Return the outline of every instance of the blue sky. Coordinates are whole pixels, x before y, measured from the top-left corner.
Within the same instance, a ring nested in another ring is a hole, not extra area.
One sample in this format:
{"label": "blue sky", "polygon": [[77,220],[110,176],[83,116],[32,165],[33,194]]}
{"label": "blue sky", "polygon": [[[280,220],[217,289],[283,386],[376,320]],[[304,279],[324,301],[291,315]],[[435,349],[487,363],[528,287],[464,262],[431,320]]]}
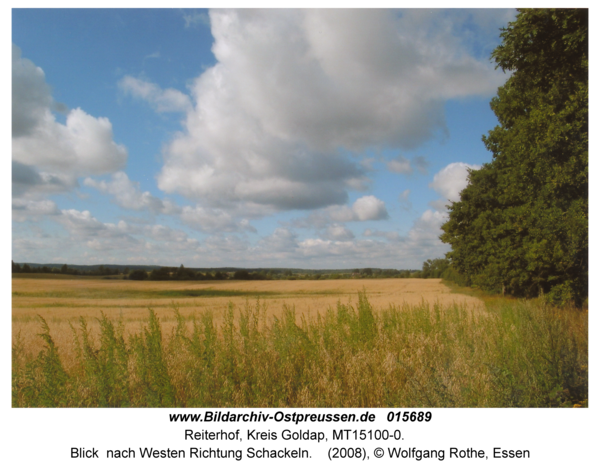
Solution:
{"label": "blue sky", "polygon": [[12,13],[12,154],[13,166],[12,255],[14,262],[185,265],[190,267],[419,268],[426,259],[444,256],[449,247],[439,242],[440,226],[447,217],[446,205],[457,198],[466,181],[467,168],[475,168],[491,159],[480,138],[497,123],[488,103],[507,77],[489,61],[490,52],[499,44],[499,29],[514,17],[514,10],[196,10],[164,9],[74,10],[14,9]]}

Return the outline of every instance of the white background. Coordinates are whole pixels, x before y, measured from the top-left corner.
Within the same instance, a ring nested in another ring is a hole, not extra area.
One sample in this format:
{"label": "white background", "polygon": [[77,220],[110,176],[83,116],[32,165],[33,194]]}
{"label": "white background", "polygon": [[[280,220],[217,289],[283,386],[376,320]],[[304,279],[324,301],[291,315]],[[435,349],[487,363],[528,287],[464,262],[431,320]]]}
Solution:
{"label": "white background", "polygon": [[[298,446],[308,449],[313,457],[309,460],[236,460],[172,459],[141,459],[139,455],[137,459],[70,459],[70,447],[97,448],[102,458],[107,450],[146,447],[181,449],[221,445],[220,440],[208,443],[184,441],[184,429],[205,430],[229,430],[257,428],[279,432],[284,429],[323,430],[331,438],[331,429],[394,429],[386,420],[387,410],[370,410],[378,415],[375,424],[334,425],[252,424],[225,423],[208,425],[169,422],[169,412],[198,412],[202,410],[135,409],[125,410],[99,409],[11,409],[10,359],[11,327],[10,314],[11,280],[8,268],[10,255],[11,231],[8,223],[3,231],[2,288],[0,294],[4,307],[0,397],[3,438],[0,462],[4,468],[38,469],[51,467],[64,469],[121,468],[262,468],[303,468],[316,464],[320,467],[371,468],[531,468],[598,468],[598,458],[600,416],[597,405],[597,348],[594,340],[598,332],[595,314],[597,310],[594,288],[596,252],[594,242],[596,229],[595,204],[597,193],[592,182],[590,186],[591,211],[590,218],[591,245],[590,302],[590,409],[483,409],[434,409],[431,423],[410,423],[397,425],[406,437],[400,446],[446,450],[446,459],[442,462],[435,460],[415,462],[407,460],[375,459],[371,452],[376,447],[396,446],[394,442],[380,443],[365,441],[360,443],[371,456],[369,462],[358,462],[348,459],[332,462],[327,461],[327,450],[333,442],[309,445],[303,442]],[[449,459],[449,447],[483,449],[491,460],[465,459]],[[531,459],[491,459],[493,447],[530,450]],[[2,174],[6,182],[2,185],[5,219],[10,221],[10,158],[4,158]],[[3,77],[5,95],[4,136],[8,153],[10,128],[10,76],[6,72]],[[2,17],[4,34],[3,61],[7,68],[10,61],[10,9],[4,6]],[[298,448],[295,442],[279,440],[263,444],[267,448]],[[590,43],[591,61],[591,79],[594,75],[594,43]],[[245,441],[231,445],[236,448],[262,445]],[[47,7],[33,2],[21,3],[17,6]],[[549,2],[540,5],[530,2],[526,6],[560,6]],[[390,2],[376,2],[368,6],[390,6]],[[596,12],[593,8],[590,15],[592,30]],[[482,6],[462,2],[451,6]],[[117,6],[105,1],[103,7],[125,6],[122,2]],[[73,7],[82,6],[63,2],[58,6]],[[590,166],[593,182],[595,163],[593,158]],[[197,7],[217,4],[213,3],[190,5]],[[143,6],[135,1],[126,6]],[[590,153],[595,156],[593,138]],[[160,6],[147,2],[144,7]],[[436,6],[430,2],[418,6]],[[406,6],[397,1],[393,6]],[[275,413],[271,408],[262,412]],[[342,6],[354,6],[346,1]],[[587,6],[583,3],[569,6]],[[235,2],[225,5],[237,6]]]}

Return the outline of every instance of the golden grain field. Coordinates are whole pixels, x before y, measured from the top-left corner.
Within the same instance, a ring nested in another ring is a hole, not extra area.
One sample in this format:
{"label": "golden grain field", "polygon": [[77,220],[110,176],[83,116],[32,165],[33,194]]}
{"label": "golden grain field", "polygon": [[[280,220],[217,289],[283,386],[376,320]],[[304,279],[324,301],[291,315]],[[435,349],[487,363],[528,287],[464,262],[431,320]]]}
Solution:
{"label": "golden grain field", "polygon": [[268,319],[281,313],[283,305],[294,307],[299,316],[304,315],[308,320],[336,306],[338,302],[356,305],[359,291],[365,291],[372,306],[377,309],[406,304],[417,305],[423,302],[448,306],[454,303],[466,305],[469,310],[483,310],[483,301],[473,297],[454,293],[438,279],[377,279],[238,281],[164,281],[146,282],[89,278],[12,278],[12,306],[13,338],[19,335],[26,350],[34,354],[42,348],[43,343],[39,336],[39,325],[36,319],[39,314],[47,321],[56,342],[67,367],[71,361],[70,354],[73,334],[70,324],[77,325],[81,316],[86,319],[92,332],[97,332],[98,326],[96,319],[103,314],[112,321],[123,321],[126,334],[138,332],[148,316],[148,309],[152,308],[162,322],[164,332],[169,332],[175,325],[174,307],[186,318],[207,311],[212,311],[215,324],[219,324],[230,301],[239,309],[247,302],[254,304],[259,299]]}
{"label": "golden grain field", "polygon": [[455,293],[438,280],[410,279],[359,280],[233,281],[207,282],[181,281],[152,282],[49,276],[15,276],[12,285],[13,314],[12,379],[13,406],[20,407],[394,407],[587,407],[588,348],[587,311],[551,306],[544,298],[522,301],[505,298],[478,298]]}

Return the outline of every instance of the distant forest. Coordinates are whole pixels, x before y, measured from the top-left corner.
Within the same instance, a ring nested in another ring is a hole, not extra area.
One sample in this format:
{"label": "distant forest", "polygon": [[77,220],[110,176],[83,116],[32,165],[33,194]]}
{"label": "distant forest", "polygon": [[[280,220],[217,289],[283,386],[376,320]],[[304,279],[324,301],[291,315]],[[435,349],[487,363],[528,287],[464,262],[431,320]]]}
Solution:
{"label": "distant forest", "polygon": [[284,268],[264,268],[250,269],[230,267],[212,268],[187,268],[182,265],[178,267],[165,267],[153,265],[83,265],[18,263],[12,262],[12,274],[48,274],[78,276],[98,276],[110,279],[153,280],[258,280],[286,280],[307,279],[305,280],[368,278],[439,278],[444,277],[451,278],[451,269],[447,260],[443,259],[426,260],[423,266],[422,270],[366,268],[342,269],[306,269]]}

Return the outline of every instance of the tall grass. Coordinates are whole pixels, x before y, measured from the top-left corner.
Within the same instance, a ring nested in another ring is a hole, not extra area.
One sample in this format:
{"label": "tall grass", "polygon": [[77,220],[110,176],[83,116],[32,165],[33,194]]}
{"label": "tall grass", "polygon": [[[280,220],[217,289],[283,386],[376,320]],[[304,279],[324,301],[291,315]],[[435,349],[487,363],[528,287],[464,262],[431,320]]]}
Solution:
{"label": "tall grass", "polygon": [[374,311],[363,292],[355,305],[339,304],[310,322],[287,305],[276,319],[266,319],[266,309],[257,302],[238,310],[229,303],[223,323],[217,328],[210,311],[186,319],[174,308],[177,325],[169,332],[162,331],[160,321],[151,309],[141,332],[125,337],[121,323],[114,324],[101,315],[99,336],[91,337],[85,320],[72,327],[76,365],[65,371],[45,320],[39,318],[44,349],[32,358],[16,340],[13,346],[13,406],[110,407],[534,407],[587,406],[588,380],[587,312],[573,309],[559,309],[538,301],[502,301],[488,307],[487,313],[475,312],[457,304],[450,308],[424,303],[418,306],[401,305]]}

